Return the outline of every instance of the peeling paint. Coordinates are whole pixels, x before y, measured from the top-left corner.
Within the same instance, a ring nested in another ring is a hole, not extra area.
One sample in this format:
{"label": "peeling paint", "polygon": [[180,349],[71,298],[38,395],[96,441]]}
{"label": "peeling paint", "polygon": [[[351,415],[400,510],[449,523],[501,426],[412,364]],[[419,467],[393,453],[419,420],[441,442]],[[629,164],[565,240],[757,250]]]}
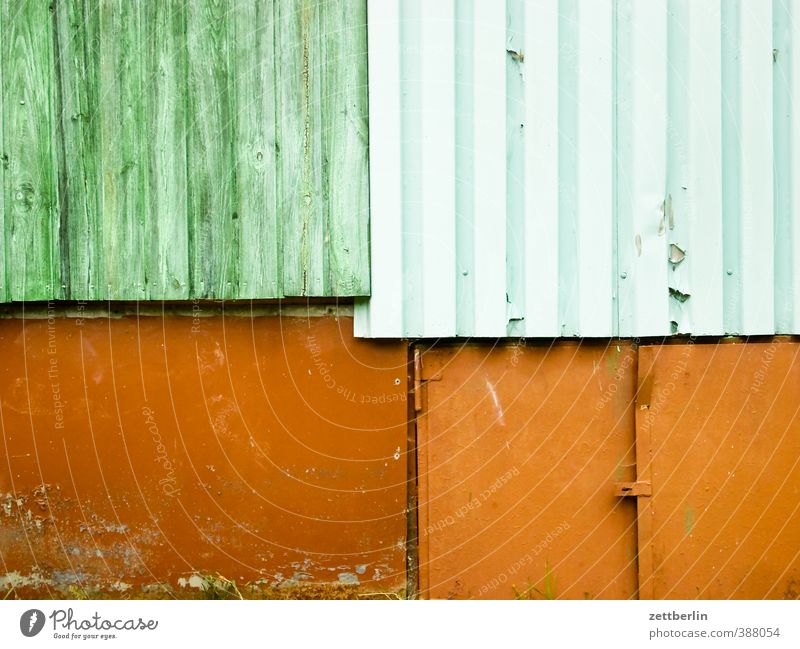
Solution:
{"label": "peeling paint", "polygon": [[[336,376],[357,394],[373,393],[379,384],[405,393],[405,378],[396,372],[408,357],[406,343],[353,343],[352,333],[343,337],[342,321],[331,318],[207,318],[200,336],[190,333],[191,321],[170,317],[102,320],[64,321],[63,329],[80,333],[59,341],[59,377],[70,414],[65,431],[53,430],[51,412],[36,412],[36,398],[24,414],[4,409],[8,445],[5,451],[14,481],[0,475],[0,546],[3,550],[6,591],[13,583],[19,587],[12,597],[48,597],[69,586],[104,596],[136,597],[144,584],[159,580],[179,598],[213,596],[218,572],[246,585],[264,578],[271,587],[336,585],[342,591],[337,574],[361,574],[358,592],[395,590],[405,587],[406,547],[393,544],[406,533],[405,501],[406,404],[401,402],[358,404],[327,389],[323,379],[313,372],[301,394],[284,389],[293,367],[304,367],[310,357],[306,343],[310,332]],[[117,354],[144,353],[145,377],[136,362],[116,382],[141,400],[145,380],[149,409],[166,414],[174,398],[175,416],[159,418],[159,436],[179,477],[186,473],[181,499],[194,503],[186,520],[177,499],[164,497],[159,487],[163,464],[151,445],[127,444],[121,430],[141,428],[141,408],[133,407],[121,415],[102,404],[113,403],[115,387],[108,371],[85,401],[80,352],[90,340],[96,351],[89,377],[98,363],[107,366]],[[7,368],[0,390],[9,404],[27,404],[29,395],[12,387],[19,376],[48,374],[47,320],[0,320],[0,341]],[[359,435],[343,441],[335,435],[339,421],[363,431],[378,418],[392,428],[380,436]],[[236,362],[237,372],[198,371],[198,360],[217,365]],[[282,444],[286,424],[297,436],[301,448]],[[44,483],[35,461],[23,456],[35,448],[46,471]],[[103,475],[94,455],[94,442],[112,471]],[[379,581],[370,579],[376,564],[388,564]],[[310,407],[321,417],[312,425],[302,416]],[[15,432],[34,425],[37,440]],[[234,395],[247,393],[252,390],[239,412]],[[202,591],[202,579],[212,575],[211,590]],[[138,338],[160,342],[139,348]],[[105,433],[98,442],[91,431]],[[303,370],[294,379],[307,381]]]}
{"label": "peeling paint", "polygon": [[306,572],[298,571],[293,574],[291,578],[287,581],[295,583],[305,582],[313,580],[313,576]]}
{"label": "peeling paint", "polygon": [[101,535],[107,533],[126,534],[128,531],[128,526],[124,524],[115,524],[102,521],[96,521],[93,523],[80,523],[79,528],[80,532],[86,532],[91,535]]}
{"label": "peeling paint", "polygon": [[669,289],[670,296],[679,302],[684,303],[691,297],[689,293],[685,293],[673,288]]}
{"label": "peeling paint", "polygon": [[338,573],[338,579],[340,583],[350,585],[356,585],[360,583],[358,575],[351,573]]}
{"label": "peeling paint", "polygon": [[511,49],[507,49],[507,55],[508,53],[511,59],[519,63],[524,63],[525,57],[524,52]]}
{"label": "peeling paint", "polygon": [[0,577],[0,589],[31,587],[38,588],[56,585],[50,580],[45,578],[39,573],[35,572],[27,575],[23,575],[16,571],[12,571]]}
{"label": "peeling paint", "polygon": [[206,582],[204,578],[200,575],[194,574],[187,579],[182,577],[178,579],[178,585],[183,588],[189,587],[201,590],[206,590]]}
{"label": "peeling paint", "polygon": [[673,243],[674,244],[670,244],[670,248],[669,261],[674,265],[681,263],[685,259],[686,255],[685,251],[677,245]]}

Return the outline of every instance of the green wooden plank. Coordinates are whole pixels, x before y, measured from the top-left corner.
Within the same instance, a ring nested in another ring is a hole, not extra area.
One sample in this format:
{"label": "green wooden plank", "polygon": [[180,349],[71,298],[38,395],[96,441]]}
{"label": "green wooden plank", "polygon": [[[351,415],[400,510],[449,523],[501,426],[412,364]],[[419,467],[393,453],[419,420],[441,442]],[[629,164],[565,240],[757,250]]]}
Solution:
{"label": "green wooden plank", "polygon": [[55,71],[59,86],[59,133],[55,146],[59,155],[59,193],[61,221],[61,284],[64,297],[87,300],[102,299],[106,294],[104,268],[102,261],[103,241],[99,196],[98,143],[97,51],[99,46],[98,17],[95,0],[62,0],[54,4],[55,20]]}
{"label": "green wooden plank", "polygon": [[[5,94],[3,90],[4,86],[3,63],[4,48],[0,43],[0,235],[2,239],[0,243],[0,301],[4,302],[8,301],[7,283],[6,279],[5,230],[5,171],[8,165],[8,157],[5,152],[4,147],[3,126],[4,102]],[[5,34],[5,8],[0,6],[0,35]]]}
{"label": "green wooden plank", "polygon": [[282,229],[284,295],[296,296],[321,295],[324,291],[324,225],[326,218],[326,198],[323,187],[322,164],[322,74],[319,0],[281,0],[277,5],[276,55],[278,59],[279,165],[279,206]]}
{"label": "green wooden plank", "polygon": [[240,235],[235,168],[236,124],[237,107],[233,80],[237,72],[235,66],[235,52],[232,41],[232,17],[229,11],[230,3],[218,0],[197,0],[187,4],[188,74],[188,136],[187,143],[190,237],[189,241],[192,293],[195,297],[232,298],[237,296]]}
{"label": "green wooden plank", "polygon": [[0,252],[0,299],[102,299],[271,298],[286,295],[361,295],[369,289],[365,0],[215,0],[143,2],[124,0],[60,0],[54,3],[0,1],[3,39],[0,45],[1,115],[0,224],[6,240]]}
{"label": "green wooden plank", "polygon": [[59,78],[61,82],[62,123],[62,213],[68,215],[62,249],[68,251],[69,263],[62,268],[62,279],[73,299],[178,299],[188,297],[188,231],[186,205],[185,99],[185,24],[181,2],[136,3],[101,0],[66,0],[56,5]]}
{"label": "green wooden plank", "polygon": [[272,0],[242,0],[235,3],[232,9],[235,37],[234,58],[236,66],[233,82],[235,87],[237,128],[235,155],[236,165],[236,184],[238,192],[238,219],[242,244],[239,251],[239,279],[238,298],[281,297],[281,293],[279,225],[276,200],[277,162],[275,111],[275,98],[274,4]]}
{"label": "green wooden plank", "polygon": [[145,181],[146,147],[152,138],[145,127],[141,66],[143,39],[142,4],[125,0],[101,0],[99,4],[99,65],[98,76],[99,98],[98,113],[99,147],[98,160],[101,174],[100,193],[103,247],[96,255],[102,256],[106,283],[105,296],[108,300],[145,298],[145,265],[144,211],[149,199]]}
{"label": "green wooden plank", "polygon": [[183,0],[161,0],[144,3],[145,48],[143,52],[144,71],[143,86],[147,160],[145,183],[149,200],[146,205],[144,228],[146,259],[145,270],[149,299],[184,299],[189,297],[189,235],[187,201],[186,126],[186,18]]}
{"label": "green wooden plank", "polygon": [[4,223],[8,296],[12,300],[43,300],[52,298],[58,286],[59,260],[58,234],[59,226],[56,157],[53,142],[56,129],[54,111],[52,19],[46,2],[39,0],[21,2],[2,0],[1,8],[3,29],[0,47],[3,64],[3,108],[4,202]]}
{"label": "green wooden plank", "polygon": [[369,189],[366,4],[361,0],[335,0],[324,4],[322,122],[325,157],[323,162],[324,178],[327,189],[327,214],[325,244],[325,294],[339,296],[368,295],[370,284],[369,261]]}

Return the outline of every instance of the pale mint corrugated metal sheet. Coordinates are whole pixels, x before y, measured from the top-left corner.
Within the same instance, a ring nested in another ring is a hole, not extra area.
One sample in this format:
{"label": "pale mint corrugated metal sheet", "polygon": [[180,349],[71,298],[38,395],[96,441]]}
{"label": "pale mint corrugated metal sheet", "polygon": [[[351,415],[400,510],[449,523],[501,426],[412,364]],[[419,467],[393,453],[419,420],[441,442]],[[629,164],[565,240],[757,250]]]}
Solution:
{"label": "pale mint corrugated metal sheet", "polygon": [[356,333],[365,337],[632,336],[800,333],[800,0],[436,0],[371,0],[368,4],[372,263],[372,298],[356,307]]}

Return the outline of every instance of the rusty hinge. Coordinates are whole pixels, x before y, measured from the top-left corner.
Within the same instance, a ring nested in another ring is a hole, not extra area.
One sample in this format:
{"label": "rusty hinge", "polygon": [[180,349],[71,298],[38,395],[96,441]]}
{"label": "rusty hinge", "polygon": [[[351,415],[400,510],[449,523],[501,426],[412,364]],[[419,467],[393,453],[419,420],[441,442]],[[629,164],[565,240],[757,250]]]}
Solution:
{"label": "rusty hinge", "polygon": [[615,495],[619,497],[650,497],[652,493],[651,481],[637,481],[635,482],[625,482],[615,483]]}

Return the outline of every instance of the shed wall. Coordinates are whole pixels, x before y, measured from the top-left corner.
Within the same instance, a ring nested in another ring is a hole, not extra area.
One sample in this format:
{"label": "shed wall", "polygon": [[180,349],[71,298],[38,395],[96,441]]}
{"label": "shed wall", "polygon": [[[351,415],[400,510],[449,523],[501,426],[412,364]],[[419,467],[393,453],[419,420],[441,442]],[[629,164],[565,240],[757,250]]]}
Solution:
{"label": "shed wall", "polygon": [[0,233],[0,301],[47,300],[148,300],[202,298],[275,298],[285,296],[348,296],[369,294],[366,9],[365,0],[223,0],[132,2],[89,0],[0,0]]}
{"label": "shed wall", "polygon": [[796,97],[800,96],[800,1],[751,2],[711,0],[595,0],[523,0],[426,3],[415,0],[375,0],[369,3],[372,251],[372,297],[357,308],[356,335],[377,337],[634,336],[800,333],[800,207],[796,194],[800,185],[800,117]]}

